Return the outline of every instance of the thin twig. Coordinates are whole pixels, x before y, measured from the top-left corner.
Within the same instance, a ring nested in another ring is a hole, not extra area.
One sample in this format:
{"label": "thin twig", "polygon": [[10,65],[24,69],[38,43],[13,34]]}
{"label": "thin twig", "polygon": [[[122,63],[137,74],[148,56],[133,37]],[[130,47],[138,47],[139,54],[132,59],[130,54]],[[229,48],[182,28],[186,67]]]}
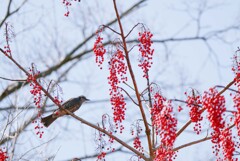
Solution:
{"label": "thin twig", "polygon": [[[229,91],[232,91],[236,93],[240,93],[240,92],[231,88],[228,88]],[[226,87],[221,85],[217,85],[215,87],[220,88],[224,88]]]}
{"label": "thin twig", "polygon": [[13,81],[22,82],[20,81],[24,82],[27,80],[25,79],[12,79],[1,77],[0,78],[1,79],[11,81]]}
{"label": "thin twig", "polygon": [[106,28],[107,28],[113,32],[119,35],[120,35],[120,33],[110,27],[106,25],[101,25]]}
{"label": "thin twig", "polygon": [[130,95],[124,88],[120,87],[117,87],[124,91],[127,95],[132,101],[135,105],[139,106],[133,99]]}
{"label": "thin twig", "polygon": [[138,23],[135,25],[134,26],[128,33],[125,37],[125,39],[129,36],[134,29],[140,24],[142,23]]}

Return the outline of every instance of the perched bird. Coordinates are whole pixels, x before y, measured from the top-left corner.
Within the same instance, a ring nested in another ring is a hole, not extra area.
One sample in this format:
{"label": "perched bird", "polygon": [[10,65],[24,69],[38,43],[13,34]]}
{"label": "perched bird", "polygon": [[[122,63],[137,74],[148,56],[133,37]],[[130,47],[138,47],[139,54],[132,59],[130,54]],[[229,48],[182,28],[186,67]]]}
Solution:
{"label": "perched bird", "polygon": [[[84,96],[80,96],[75,98],[70,99],[62,104],[62,106],[63,108],[68,110],[73,113],[74,112],[79,109],[82,104],[86,101],[89,101],[89,99],[88,99]],[[64,115],[67,115],[67,112],[62,109],[58,109],[54,111],[51,115],[41,118],[41,121],[45,127],[47,127],[51,124],[58,118]]]}

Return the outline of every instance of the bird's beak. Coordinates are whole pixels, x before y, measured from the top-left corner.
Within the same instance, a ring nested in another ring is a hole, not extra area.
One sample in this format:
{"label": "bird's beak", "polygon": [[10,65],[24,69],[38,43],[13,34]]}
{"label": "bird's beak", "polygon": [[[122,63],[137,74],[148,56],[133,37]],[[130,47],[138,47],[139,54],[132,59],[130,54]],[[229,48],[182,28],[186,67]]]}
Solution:
{"label": "bird's beak", "polygon": [[91,100],[86,98],[86,101],[90,101]]}

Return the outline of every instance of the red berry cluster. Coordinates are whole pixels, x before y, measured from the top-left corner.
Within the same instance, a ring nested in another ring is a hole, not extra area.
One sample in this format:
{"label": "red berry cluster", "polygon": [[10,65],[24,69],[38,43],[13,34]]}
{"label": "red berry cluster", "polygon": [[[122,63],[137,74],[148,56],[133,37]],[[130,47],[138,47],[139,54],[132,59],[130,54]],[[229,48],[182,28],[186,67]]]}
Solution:
{"label": "red berry cluster", "polygon": [[101,152],[97,157],[97,161],[105,161],[106,153],[107,152]]}
{"label": "red berry cluster", "polygon": [[7,154],[7,152],[1,149],[0,150],[0,161],[6,161],[8,157]]}
{"label": "red berry cluster", "polygon": [[56,96],[54,98],[54,103],[57,105],[61,105],[63,101],[63,100]]}
{"label": "red berry cluster", "polygon": [[153,99],[154,97],[153,108],[151,109],[151,113],[153,122],[153,126],[154,126],[156,130],[156,134],[160,136],[161,145],[160,146],[156,152],[156,160],[164,160],[163,158],[170,160],[174,157],[175,152],[172,151],[173,146],[176,139],[177,125],[177,120],[173,115],[173,108],[171,104],[171,101],[166,100],[159,92],[155,93]]}
{"label": "red berry cluster", "polygon": [[201,125],[200,121],[204,120],[203,119],[203,117],[201,115],[201,108],[200,108],[202,104],[201,98],[200,95],[195,95],[198,93],[193,90],[192,90],[191,94],[188,95],[186,92],[185,95],[187,96],[187,100],[186,101],[187,105],[190,109],[189,116],[190,114],[191,121],[195,123],[194,128],[194,130],[198,135],[201,131]]}
{"label": "red berry cluster", "polygon": [[235,74],[235,84],[233,84],[237,87],[237,91],[239,91],[234,93],[233,95],[232,93],[233,97],[234,106],[237,110],[238,111],[234,114],[235,116],[235,122],[234,122],[238,131],[238,136],[240,136],[240,54],[239,56],[240,52],[240,50],[239,48],[236,52],[236,53],[233,58],[234,62],[233,67],[232,69]]}
{"label": "red berry cluster", "polygon": [[[104,160],[105,156],[106,156],[106,152],[114,152],[115,150],[116,149],[112,147],[113,141],[114,143],[114,138],[110,137],[99,131],[96,131],[96,133],[95,142],[97,146],[97,150],[98,150],[100,154],[98,156],[98,160]],[[107,129],[103,127],[104,131],[105,130]],[[113,133],[111,132],[107,131],[111,134]]]}
{"label": "red berry cluster", "polygon": [[240,83],[240,47],[236,52],[234,56],[233,57],[233,65],[232,70],[235,74],[235,81],[236,83]]}
{"label": "red berry cluster", "polygon": [[32,64],[32,68],[29,69],[29,73],[27,78],[27,82],[30,83],[31,88],[32,86],[32,90],[30,90],[30,92],[34,97],[34,101],[35,105],[39,108],[41,108],[42,94],[42,88],[39,84],[37,80],[38,77],[40,73],[41,72],[37,71],[36,67],[33,65]]}
{"label": "red berry cluster", "polygon": [[234,93],[233,99],[234,105],[234,106],[237,110],[238,111],[234,113],[235,119],[234,123],[236,127],[238,132],[238,136],[240,136],[240,82],[236,84],[237,88],[238,88],[238,92]]}
{"label": "red berry cluster", "polygon": [[5,34],[4,32],[6,44],[4,47],[5,51],[5,55],[8,56],[12,57],[11,56],[11,54],[10,43],[15,36],[15,34],[13,30],[13,27],[10,23],[6,22],[5,25]]}
{"label": "red berry cluster", "polygon": [[7,56],[11,56],[11,52],[10,45],[6,45],[5,47],[4,45],[5,52],[6,57]]}
{"label": "red berry cluster", "polygon": [[143,77],[147,78],[148,74],[147,73],[149,70],[152,64],[152,59],[154,51],[154,49],[151,49],[152,42],[151,39],[153,35],[150,31],[145,31],[143,32],[139,32],[139,37],[138,39],[140,43],[138,44],[139,48],[140,53],[141,51],[140,60],[139,58],[140,64],[137,66],[141,67],[144,73]]}
{"label": "red berry cluster", "polygon": [[140,138],[138,136],[134,139],[133,144],[135,149],[142,153],[144,152],[143,146],[142,146]]}
{"label": "red berry cluster", "polygon": [[[32,87],[32,91],[31,89],[30,92],[34,97],[34,102],[38,109],[38,118],[40,118],[42,114],[40,109],[42,105],[43,96],[42,87],[38,81],[37,79],[40,73],[37,69],[35,65],[33,63],[32,66],[29,70],[29,75],[28,73],[27,81],[30,85]],[[32,122],[36,124],[35,127],[36,135],[40,135],[39,136],[41,139],[44,132],[42,131],[43,127],[40,120],[39,119]]]}
{"label": "red berry cluster", "polygon": [[173,161],[177,156],[176,157],[176,152],[171,149],[168,147],[161,146],[156,152],[155,150],[155,156],[154,161]]}
{"label": "red berry cluster", "polygon": [[141,133],[143,129],[142,128],[140,125],[140,121],[138,120],[133,124],[131,126],[131,133],[132,135],[136,135],[133,143],[135,149],[142,153],[144,152],[144,149],[142,145],[141,146],[141,141],[139,137],[139,136]]}
{"label": "red berry cluster", "polygon": [[102,41],[103,39],[100,34],[101,34],[101,33],[103,29],[101,29],[97,31],[96,34],[97,35],[96,40],[94,44],[93,50],[96,56],[96,62],[100,68],[101,69],[102,69],[101,64],[103,63],[104,59],[104,55],[106,52],[106,50],[103,45]]}
{"label": "red berry cluster", "polygon": [[[64,16],[68,17],[70,13],[69,11],[69,7],[73,4],[72,3],[73,0],[63,0],[62,2],[65,6],[67,11],[64,15]],[[77,1],[80,2],[80,0],[74,0],[75,2]]]}
{"label": "red berry cluster", "polygon": [[[119,49],[117,49],[115,53],[112,54],[109,63],[109,67],[110,75],[108,78],[109,81],[107,82],[109,83],[111,87],[110,90],[110,94],[111,98],[110,99],[112,107],[112,108],[114,111],[113,113],[114,117],[114,121],[116,124],[117,127],[119,122],[120,123],[125,119],[125,115],[126,105],[124,97],[122,93],[121,94],[122,90],[119,88],[119,84],[122,82],[127,81],[127,77],[124,75],[126,75],[127,67],[124,61],[125,60],[123,52]],[[120,131],[121,131],[123,127],[121,127]]]}
{"label": "red berry cluster", "polygon": [[235,150],[235,145],[232,139],[232,133],[230,129],[228,128],[224,129],[221,133],[220,138],[219,136],[221,143],[222,147],[224,156],[224,160],[229,161],[237,161],[237,159],[233,159],[233,154]]}
{"label": "red berry cluster", "polygon": [[213,131],[211,134],[212,136],[212,143],[216,144],[216,146],[213,146],[216,156],[218,155],[219,149],[220,139],[219,137],[221,133],[221,131],[225,126],[225,122],[223,118],[224,114],[224,113],[226,110],[225,104],[225,100],[224,96],[219,95],[217,90],[214,88],[210,88],[209,91],[205,91],[203,97],[202,103],[204,108],[207,110],[208,114],[207,116],[211,124]]}
{"label": "red berry cluster", "polygon": [[32,122],[36,124],[34,129],[35,129],[36,136],[37,135],[39,135],[39,138],[43,138],[42,137],[44,133],[43,128],[44,128],[40,120],[38,119]]}
{"label": "red berry cluster", "polygon": [[178,112],[181,112],[183,110],[182,106],[178,106]]}

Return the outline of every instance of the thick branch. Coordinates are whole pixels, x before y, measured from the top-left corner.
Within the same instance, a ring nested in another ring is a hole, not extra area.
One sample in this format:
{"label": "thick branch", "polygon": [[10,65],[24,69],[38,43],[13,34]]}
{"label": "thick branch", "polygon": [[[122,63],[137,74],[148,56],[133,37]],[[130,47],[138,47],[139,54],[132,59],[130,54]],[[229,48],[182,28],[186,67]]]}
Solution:
{"label": "thick branch", "polygon": [[135,91],[135,93],[137,97],[138,102],[141,113],[144,123],[146,131],[145,130],[147,137],[149,150],[150,156],[151,158],[153,155],[153,151],[151,142],[150,131],[147,121],[147,119],[143,108],[141,99],[139,93],[138,87],[137,84],[133,70],[131,66],[130,58],[129,57],[129,53],[127,49],[127,46],[125,37],[123,29],[120,18],[117,7],[116,2],[116,0],[113,0],[115,12],[118,20],[118,24],[120,29],[121,38],[123,43],[123,48],[126,55],[126,59],[128,68],[131,76]]}

